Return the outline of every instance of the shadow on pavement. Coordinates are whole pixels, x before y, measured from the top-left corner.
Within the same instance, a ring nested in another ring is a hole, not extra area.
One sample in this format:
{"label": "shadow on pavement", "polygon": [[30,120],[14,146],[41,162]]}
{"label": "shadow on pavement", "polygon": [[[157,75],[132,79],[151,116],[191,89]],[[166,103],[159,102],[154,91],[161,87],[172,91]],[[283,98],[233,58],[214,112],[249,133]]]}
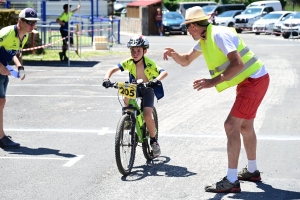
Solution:
{"label": "shadow on pavement", "polygon": [[[243,191],[240,193],[233,194],[233,196],[228,196],[225,198],[232,199],[247,199],[264,200],[268,199],[277,200],[285,200],[300,199],[300,192],[297,192],[279,189],[274,188],[270,185],[262,182],[257,182],[256,184],[257,188],[261,189],[263,191],[261,192],[255,192]],[[216,194],[214,198],[210,198],[209,200],[219,200],[223,199],[225,194]]]}
{"label": "shadow on pavement", "polygon": [[2,149],[5,151],[10,153],[8,154],[12,154],[29,155],[55,155],[63,157],[70,158],[76,157],[76,155],[72,154],[63,153],[59,153],[60,150],[45,148],[39,148],[35,149],[22,146],[20,148],[16,149]]}
{"label": "shadow on pavement", "polygon": [[81,60],[77,61],[70,61],[70,66],[68,66],[68,61],[59,61],[55,60],[51,61],[46,61],[28,60],[24,60],[23,63],[24,66],[39,66],[60,67],[93,67],[101,62],[99,61],[85,61]]}
{"label": "shadow on pavement", "polygon": [[153,160],[149,161],[146,162],[146,165],[144,165],[133,167],[131,174],[127,176],[122,176],[122,181],[135,181],[140,180],[147,177],[148,176],[154,176],[175,177],[187,177],[191,176],[196,175],[196,173],[188,171],[186,167],[177,166],[166,164],[170,161],[170,157],[161,156]]}

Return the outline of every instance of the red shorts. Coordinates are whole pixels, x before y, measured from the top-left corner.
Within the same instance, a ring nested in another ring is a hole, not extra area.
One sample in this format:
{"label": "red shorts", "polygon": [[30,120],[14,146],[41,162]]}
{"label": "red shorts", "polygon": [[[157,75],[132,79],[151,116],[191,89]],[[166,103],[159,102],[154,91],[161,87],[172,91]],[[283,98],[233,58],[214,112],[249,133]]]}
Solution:
{"label": "red shorts", "polygon": [[250,120],[255,118],[257,110],[265,95],[268,88],[269,83],[270,79],[269,78],[269,74],[267,74],[263,76],[258,78],[248,78],[246,79],[237,86],[236,90],[237,94],[236,95],[236,99],[230,113],[233,116],[238,118]]}

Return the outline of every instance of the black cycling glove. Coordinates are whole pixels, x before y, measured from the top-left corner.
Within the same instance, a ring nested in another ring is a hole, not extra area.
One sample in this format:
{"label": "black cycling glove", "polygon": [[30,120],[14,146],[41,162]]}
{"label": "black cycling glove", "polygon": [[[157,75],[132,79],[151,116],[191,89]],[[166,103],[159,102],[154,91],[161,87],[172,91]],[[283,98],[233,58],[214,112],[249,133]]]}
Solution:
{"label": "black cycling glove", "polygon": [[155,79],[151,80],[153,81],[148,82],[147,86],[149,87],[153,87],[151,88],[161,85],[161,82],[159,80]]}
{"label": "black cycling glove", "polygon": [[103,87],[108,88],[110,87],[111,83],[109,79],[104,79],[103,81],[103,85],[102,83]]}

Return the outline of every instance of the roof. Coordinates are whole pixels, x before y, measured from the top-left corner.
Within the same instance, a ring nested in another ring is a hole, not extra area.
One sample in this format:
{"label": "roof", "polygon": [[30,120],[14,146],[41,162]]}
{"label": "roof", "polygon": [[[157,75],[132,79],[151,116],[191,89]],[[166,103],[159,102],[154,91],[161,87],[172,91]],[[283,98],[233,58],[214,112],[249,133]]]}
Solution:
{"label": "roof", "polygon": [[139,0],[132,2],[126,5],[129,6],[146,6],[162,2],[162,0]]}
{"label": "roof", "polygon": [[273,11],[267,14],[273,13],[271,14],[280,14],[293,13],[297,13],[294,11]]}

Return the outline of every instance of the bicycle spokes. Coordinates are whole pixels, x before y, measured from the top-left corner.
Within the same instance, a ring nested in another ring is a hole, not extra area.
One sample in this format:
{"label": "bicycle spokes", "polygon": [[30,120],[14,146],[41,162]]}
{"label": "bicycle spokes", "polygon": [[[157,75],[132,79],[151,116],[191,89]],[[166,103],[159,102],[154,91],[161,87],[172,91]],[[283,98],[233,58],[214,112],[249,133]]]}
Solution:
{"label": "bicycle spokes", "polygon": [[129,174],[133,166],[135,155],[136,141],[134,131],[132,134],[132,123],[128,115],[123,115],[119,122],[116,134],[115,143],[115,153],[117,165],[119,170],[121,174],[125,175]]}

